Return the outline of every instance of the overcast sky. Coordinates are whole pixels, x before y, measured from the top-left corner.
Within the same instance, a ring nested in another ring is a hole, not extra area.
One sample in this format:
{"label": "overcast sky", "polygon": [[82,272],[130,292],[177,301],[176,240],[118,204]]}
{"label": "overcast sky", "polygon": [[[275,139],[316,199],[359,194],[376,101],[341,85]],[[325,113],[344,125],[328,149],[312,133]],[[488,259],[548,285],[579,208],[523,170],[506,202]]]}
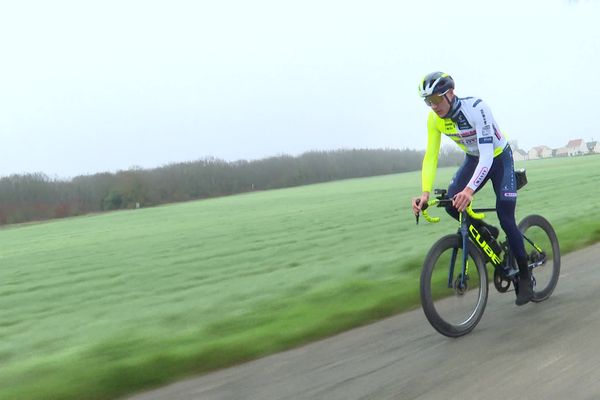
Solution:
{"label": "overcast sky", "polygon": [[600,78],[600,1],[596,0],[411,1],[287,0],[52,1],[0,0],[0,135],[1,139],[0,176],[37,171],[62,178],[139,166],[147,168],[211,156],[228,160],[253,159],[282,154],[296,155],[309,150],[328,150],[344,148],[424,148],[426,143],[426,118],[428,110],[417,94],[417,84],[426,73],[440,69],[455,77],[457,95],[482,97],[491,108],[502,130],[526,150],[535,145],[564,146],[570,138],[600,139],[600,127],[593,122],[598,117]]}

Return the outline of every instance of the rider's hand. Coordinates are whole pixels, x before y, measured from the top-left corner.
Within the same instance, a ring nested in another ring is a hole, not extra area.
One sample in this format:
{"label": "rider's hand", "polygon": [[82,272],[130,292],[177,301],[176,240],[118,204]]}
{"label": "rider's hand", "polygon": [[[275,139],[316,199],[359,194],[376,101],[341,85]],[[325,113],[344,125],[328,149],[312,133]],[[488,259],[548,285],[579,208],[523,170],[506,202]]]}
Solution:
{"label": "rider's hand", "polygon": [[413,212],[415,216],[419,215],[420,212],[423,204],[429,200],[429,192],[422,192],[424,193],[420,196],[422,197],[413,198],[412,203]]}
{"label": "rider's hand", "polygon": [[453,201],[453,206],[460,212],[464,211],[473,199],[473,195],[474,191],[471,188],[467,187],[464,190],[454,196]]}

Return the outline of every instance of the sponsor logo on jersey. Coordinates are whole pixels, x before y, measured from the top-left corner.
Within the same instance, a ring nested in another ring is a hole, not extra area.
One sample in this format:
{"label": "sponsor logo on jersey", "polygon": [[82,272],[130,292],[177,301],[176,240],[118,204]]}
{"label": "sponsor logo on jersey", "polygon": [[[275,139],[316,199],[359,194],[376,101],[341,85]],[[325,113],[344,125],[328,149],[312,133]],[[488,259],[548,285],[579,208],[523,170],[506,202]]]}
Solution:
{"label": "sponsor logo on jersey", "polygon": [[476,100],[472,106],[474,108],[483,100],[479,99],[477,100]]}
{"label": "sponsor logo on jersey", "polygon": [[[471,131],[462,132],[455,135],[453,136],[458,136],[462,138],[469,137],[477,134],[476,130],[469,130]],[[448,136],[450,136],[449,134]]]}
{"label": "sponsor logo on jersey", "polygon": [[503,196],[508,197],[517,197],[517,193],[515,192],[507,192],[503,194],[505,195]]}
{"label": "sponsor logo on jersey", "polygon": [[460,130],[466,130],[473,129],[473,128],[469,123],[462,111],[461,110],[455,120]]}
{"label": "sponsor logo on jersey", "polygon": [[474,185],[478,187],[483,181],[487,174],[488,170],[488,168],[487,167],[483,167],[478,175],[475,179],[473,183],[474,183]]}
{"label": "sponsor logo on jersey", "polygon": [[493,137],[489,136],[485,137],[483,137],[479,138],[479,144],[486,144],[493,143]]}
{"label": "sponsor logo on jersey", "polygon": [[489,125],[485,125],[482,129],[482,135],[485,136],[490,136],[492,133],[491,126]]}
{"label": "sponsor logo on jersey", "polygon": [[484,122],[484,125],[487,125],[487,119],[485,113],[483,109],[480,109],[481,114]]}

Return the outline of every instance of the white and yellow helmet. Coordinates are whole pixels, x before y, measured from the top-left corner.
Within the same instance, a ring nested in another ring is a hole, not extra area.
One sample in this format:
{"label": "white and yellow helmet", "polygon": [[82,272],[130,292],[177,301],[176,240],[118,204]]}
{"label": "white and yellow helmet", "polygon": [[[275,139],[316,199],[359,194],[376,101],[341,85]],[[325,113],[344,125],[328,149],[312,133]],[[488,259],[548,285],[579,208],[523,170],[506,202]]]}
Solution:
{"label": "white and yellow helmet", "polygon": [[419,85],[419,92],[420,96],[424,98],[433,95],[443,95],[448,92],[449,89],[454,89],[454,81],[450,75],[442,72],[433,72],[429,74],[424,77]]}

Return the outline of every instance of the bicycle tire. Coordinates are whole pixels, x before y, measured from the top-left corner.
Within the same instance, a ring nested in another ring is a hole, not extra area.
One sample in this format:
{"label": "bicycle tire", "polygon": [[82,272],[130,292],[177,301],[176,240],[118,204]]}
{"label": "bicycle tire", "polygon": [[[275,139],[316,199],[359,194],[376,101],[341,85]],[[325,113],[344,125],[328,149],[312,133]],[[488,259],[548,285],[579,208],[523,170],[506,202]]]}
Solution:
{"label": "bicycle tire", "polygon": [[[541,229],[541,236],[546,235],[540,239],[547,239],[544,245],[547,247],[549,242],[553,254],[547,260],[545,264],[540,267],[548,277],[547,282],[541,289],[536,279],[536,285],[534,288],[531,301],[536,302],[540,302],[546,300],[553,292],[559,280],[561,259],[560,252],[560,248],[557,236],[550,222],[540,215],[527,215],[518,225],[519,230],[527,237],[527,231],[531,231],[532,227]],[[528,259],[531,259],[532,255],[539,254],[539,252],[525,240],[524,242],[526,250],[528,254]],[[532,271],[533,276],[541,273],[535,267]],[[547,265],[550,261],[551,265]]]}
{"label": "bicycle tire", "polygon": [[[442,237],[432,246],[425,259],[420,280],[420,295],[423,310],[427,319],[434,329],[446,337],[460,337],[472,331],[479,322],[485,310],[488,294],[488,282],[487,271],[482,255],[471,241],[468,241],[467,250],[469,258],[474,262],[479,279],[476,297],[476,303],[472,312],[465,321],[459,322],[450,321],[439,313],[436,303],[444,300],[436,299],[432,289],[432,277],[438,261],[446,252],[455,249],[462,253],[462,240],[460,235],[455,234]],[[461,273],[461,261],[456,263],[455,274]],[[456,293],[457,298],[462,294]]]}

